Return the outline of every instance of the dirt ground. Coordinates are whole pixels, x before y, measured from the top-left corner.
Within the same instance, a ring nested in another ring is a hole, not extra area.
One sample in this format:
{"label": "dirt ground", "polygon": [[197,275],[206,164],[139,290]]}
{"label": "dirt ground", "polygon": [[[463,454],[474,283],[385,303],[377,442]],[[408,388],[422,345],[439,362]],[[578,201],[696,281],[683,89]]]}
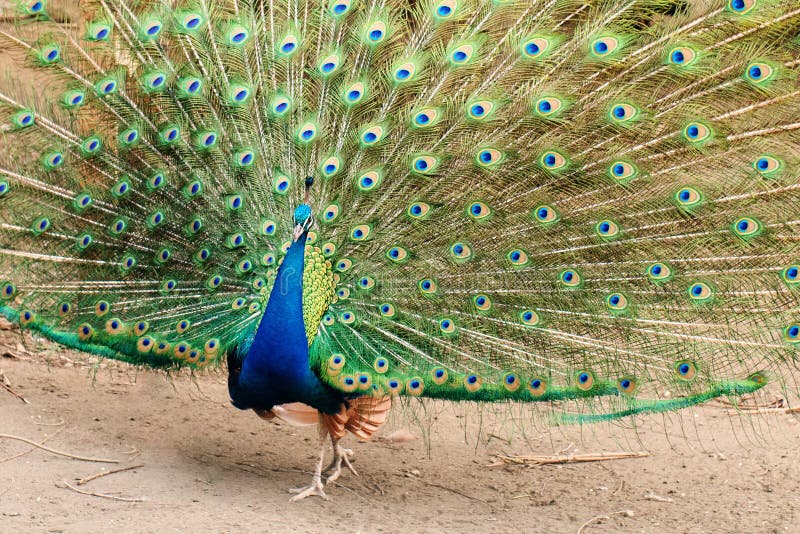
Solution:
{"label": "dirt ground", "polygon": [[[0,332],[0,367],[9,387],[23,396],[29,405],[0,388],[0,434],[19,436],[71,454],[118,460],[120,464],[103,464],[58,456],[13,439],[0,438],[0,532],[387,532],[581,532],[585,534],[607,532],[800,532],[800,468],[796,454],[800,431],[796,415],[782,413],[743,419],[729,416],[724,406],[705,407],[668,422],[644,420],[640,443],[610,440],[610,428],[533,430],[508,441],[510,408],[477,415],[475,405],[437,403],[396,410],[398,415],[371,444],[350,440],[360,477],[347,474],[329,491],[330,501],[313,498],[290,505],[287,488],[307,484],[315,450],[316,430],[268,423],[229,405],[223,374],[209,373],[192,379],[184,373],[171,377],[107,362],[95,367],[83,356],[44,345],[24,350],[13,331]],[[533,467],[498,461],[496,454],[517,455],[589,454],[623,449],[648,450],[649,457]],[[132,466],[139,467],[78,484],[86,476]],[[67,482],[80,491],[140,501],[129,502],[82,494],[66,486]],[[436,419],[430,427],[419,419]]]}

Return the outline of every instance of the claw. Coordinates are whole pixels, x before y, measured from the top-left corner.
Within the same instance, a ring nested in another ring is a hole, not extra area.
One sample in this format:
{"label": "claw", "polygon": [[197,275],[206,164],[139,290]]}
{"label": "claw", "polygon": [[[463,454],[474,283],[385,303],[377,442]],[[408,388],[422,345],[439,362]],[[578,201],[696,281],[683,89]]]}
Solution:
{"label": "claw", "polygon": [[337,439],[333,444],[334,452],[334,457],[332,462],[324,472],[326,473],[331,472],[327,479],[326,485],[338,480],[342,473],[342,465],[344,464],[355,476],[359,476],[357,472],[352,465],[350,459],[354,454],[353,450],[343,448],[339,443]]}
{"label": "claw", "polygon": [[329,500],[329,499],[324,490],[324,485],[322,484],[321,477],[314,476],[310,485],[303,488],[295,488],[289,489],[289,492],[295,494],[290,500],[290,502],[296,502],[311,496],[317,496],[322,498],[325,500]]}

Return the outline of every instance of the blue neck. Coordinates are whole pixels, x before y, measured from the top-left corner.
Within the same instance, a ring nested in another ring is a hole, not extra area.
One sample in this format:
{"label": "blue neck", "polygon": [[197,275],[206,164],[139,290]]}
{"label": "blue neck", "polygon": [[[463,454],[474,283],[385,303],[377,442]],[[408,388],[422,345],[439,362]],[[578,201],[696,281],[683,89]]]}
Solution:
{"label": "blue neck", "polygon": [[[266,409],[278,404],[293,402],[303,402],[326,412],[337,411],[341,403],[341,397],[323,384],[311,370],[309,364],[308,342],[303,316],[303,277],[306,233],[292,243],[278,271],[267,306],[249,351],[242,364],[237,394],[245,399],[246,407]],[[232,389],[232,397],[236,398]]]}

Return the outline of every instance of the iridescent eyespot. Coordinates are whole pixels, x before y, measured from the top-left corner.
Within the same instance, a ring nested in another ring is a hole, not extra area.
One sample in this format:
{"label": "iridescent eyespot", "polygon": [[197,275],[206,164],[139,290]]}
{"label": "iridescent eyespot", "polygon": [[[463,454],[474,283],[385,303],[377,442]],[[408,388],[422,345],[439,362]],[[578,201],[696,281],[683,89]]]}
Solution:
{"label": "iridescent eyespot", "polygon": [[219,274],[215,274],[211,276],[206,280],[206,287],[211,290],[217,289],[222,284],[223,280],[222,276],[218,275]]}
{"label": "iridescent eyespot", "polygon": [[73,202],[73,206],[78,210],[83,210],[87,208],[92,205],[93,201],[92,197],[87,193],[80,193],[74,198]]}
{"label": "iridescent eyespot", "polygon": [[157,19],[152,19],[148,20],[146,19],[141,25],[140,39],[144,41],[151,41],[157,39],[163,29],[163,22]]}
{"label": "iridescent eyespot", "polygon": [[685,139],[694,144],[700,144],[711,139],[713,135],[713,130],[708,125],[698,122],[693,122],[686,125],[683,130],[682,134]]}
{"label": "iridescent eyespot", "polygon": [[476,392],[481,388],[482,384],[482,380],[478,375],[474,374],[470,374],[464,377],[464,383],[465,389],[469,392]]}
{"label": "iridescent eyespot", "polygon": [[85,341],[91,338],[94,334],[94,330],[92,326],[87,323],[84,323],[78,326],[77,331],[78,336],[81,341]]}
{"label": "iridescent eyespot", "polygon": [[378,307],[380,313],[382,317],[389,318],[394,317],[396,313],[394,305],[390,303],[381,303]]}
{"label": "iridescent eyespot", "polygon": [[528,390],[530,394],[534,397],[540,397],[544,395],[547,390],[547,382],[543,379],[538,377],[534,377],[528,384]]}
{"label": "iridescent eyespot", "polygon": [[482,202],[475,202],[467,206],[467,215],[474,220],[478,221],[486,219],[491,213],[491,209],[487,205]]}
{"label": "iridescent eyespot", "polygon": [[379,20],[368,25],[364,33],[364,39],[367,45],[375,45],[379,44],[385,40],[388,34],[387,30],[387,26],[385,22]]}
{"label": "iridescent eyespot", "polygon": [[527,309],[529,310],[522,310],[518,315],[520,321],[523,325],[530,326],[535,326],[539,324],[540,319],[538,314],[536,311]]}
{"label": "iridescent eyespot", "polygon": [[758,85],[764,84],[772,78],[773,78],[776,72],[775,68],[768,64],[763,62],[753,62],[746,67],[745,78],[752,83]]}
{"label": "iridescent eyespot", "polygon": [[524,58],[531,59],[537,59],[544,55],[550,49],[550,40],[544,37],[530,37],[521,44],[521,51]]}
{"label": "iridescent eyespot", "polygon": [[701,282],[698,282],[691,285],[687,290],[688,293],[691,299],[696,302],[705,302],[710,300],[713,296],[713,291],[711,287],[705,283]]}
{"label": "iridescent eyespot", "polygon": [[564,103],[562,99],[552,96],[547,97],[540,97],[534,104],[534,112],[541,117],[548,118],[556,115],[563,111]]}
{"label": "iridescent eyespot", "polygon": [[153,92],[160,91],[166,88],[167,74],[162,71],[152,71],[142,76],[140,81],[146,92]]}
{"label": "iridescent eyespot", "polygon": [[176,17],[181,30],[188,33],[193,33],[200,29],[204,24],[205,21],[201,13],[195,12],[181,12],[176,14]]}
{"label": "iridescent eyespot", "polygon": [[0,299],[7,300],[13,299],[16,295],[17,290],[15,285],[12,283],[7,281],[0,284]]}
{"label": "iridescent eyespot", "polygon": [[448,54],[448,58],[451,65],[455,66],[459,66],[468,64],[472,58],[475,52],[475,46],[472,44],[466,43],[464,44],[458,45],[451,49]]}
{"label": "iridescent eyespot", "polygon": [[447,335],[454,334],[456,331],[456,322],[451,318],[444,318],[439,321],[439,329],[441,333]]}
{"label": "iridescent eyespot", "polygon": [[370,225],[366,224],[361,224],[352,228],[350,232],[349,236],[352,241],[359,242],[369,239],[372,229]]}
{"label": "iridescent eyespot", "polygon": [[637,388],[637,384],[635,378],[628,376],[620,378],[617,382],[617,388],[620,393],[627,396],[630,396],[635,394]]}
{"label": "iridescent eyespot", "polygon": [[273,116],[278,117],[282,117],[290,111],[292,107],[292,102],[289,98],[285,96],[279,95],[274,98],[271,102],[270,107],[270,111]]}
{"label": "iridescent eyespot", "polygon": [[85,103],[86,95],[83,91],[77,90],[71,90],[64,93],[61,98],[61,102],[63,106],[70,109],[79,107]]}
{"label": "iridescent eyespot", "polygon": [[549,171],[558,171],[564,169],[568,164],[567,158],[559,152],[554,150],[550,150],[543,153],[538,159],[540,166]]}
{"label": "iridescent eyespot", "polygon": [[352,260],[348,258],[343,258],[336,263],[335,270],[340,273],[344,273],[348,271],[352,268],[353,264]]}
{"label": "iridescent eyespot", "polygon": [[753,167],[760,175],[768,177],[777,174],[782,170],[783,164],[781,160],[769,155],[762,155],[753,162]]}
{"label": "iridescent eyespot", "polygon": [[417,377],[413,377],[406,381],[406,390],[409,395],[414,396],[419,396],[423,392],[424,388],[424,383],[422,379]]}
{"label": "iridescent eyespot", "polygon": [[181,320],[176,323],[175,329],[177,333],[181,334],[187,331],[191,325],[190,321],[183,319],[185,320]]}
{"label": "iridescent eyespot", "polygon": [[501,163],[505,158],[505,154],[499,150],[492,148],[483,148],[479,149],[475,157],[475,160],[478,165],[483,168],[491,168]]}
{"label": "iridescent eyespot", "polygon": [[373,170],[364,173],[357,178],[356,181],[359,191],[364,192],[368,192],[377,188],[380,184],[383,178],[383,172],[380,170]]}
{"label": "iridescent eyespot", "polygon": [[296,131],[296,140],[302,144],[307,144],[313,141],[317,136],[317,126],[314,122],[308,121],[299,126]]}
{"label": "iridescent eyespot", "polygon": [[449,250],[450,258],[454,261],[458,263],[462,263],[468,261],[472,258],[473,253],[471,248],[468,243],[461,242],[457,242],[450,245]]}
{"label": "iridescent eyespot", "polygon": [[620,41],[616,37],[610,36],[603,37],[599,37],[590,42],[590,52],[592,56],[599,58],[605,58],[611,56],[619,49]]}
{"label": "iridescent eyespot", "polygon": [[325,243],[322,247],[322,252],[324,257],[329,258],[335,254],[336,250],[336,246],[334,243],[328,242],[329,243]]}
{"label": "iridescent eyespot", "polygon": [[51,227],[52,223],[48,217],[42,216],[35,218],[31,225],[31,229],[35,235],[39,235],[47,231]]}
{"label": "iridescent eyespot", "polygon": [[752,10],[757,4],[757,0],[727,0],[727,6],[729,10],[738,15],[746,14]]}
{"label": "iridescent eyespot", "polygon": [[435,295],[438,289],[436,283],[433,279],[429,278],[425,278],[418,281],[417,285],[419,290],[422,295],[427,296],[431,296]]}
{"label": "iridescent eyespot", "polygon": [[168,293],[174,290],[177,286],[177,282],[173,279],[169,279],[162,282],[161,289],[162,293]]}
{"label": "iridescent eyespot", "polygon": [[339,314],[339,318],[340,322],[347,325],[354,324],[356,317],[354,313],[350,311],[345,311]]}
{"label": "iridescent eyespot", "polygon": [[340,212],[339,206],[336,204],[332,204],[325,208],[322,212],[322,223],[330,223],[334,222],[337,218]]}
{"label": "iridescent eyespot", "polygon": [[426,108],[412,114],[411,125],[415,128],[427,128],[435,125],[438,121],[441,113],[435,108]]}
{"label": "iridescent eyespot", "polygon": [[606,296],[605,300],[605,304],[609,311],[613,313],[620,313],[628,310],[629,302],[626,296],[621,293],[615,292]]}
{"label": "iridescent eyespot", "polygon": [[440,22],[452,19],[455,16],[458,5],[456,0],[440,0],[434,5],[433,15],[436,20]]}
{"label": "iridescent eyespot", "polygon": [[[65,302],[58,303],[57,310],[61,317],[65,317],[69,315],[72,310],[72,304]],[[15,289],[13,285],[9,283],[4,283],[0,289],[0,296],[4,296],[4,298],[8,298],[9,295],[14,296]],[[9,284],[10,286],[10,291],[9,288]]]}
{"label": "iridescent eyespot", "polygon": [[672,278],[673,274],[672,268],[667,264],[662,262],[658,262],[651,265],[647,268],[647,274],[650,279],[654,282],[663,282],[667,281]]}
{"label": "iridescent eyespot", "polygon": [[206,355],[214,355],[218,353],[221,344],[219,339],[215,338],[211,338],[205,343],[203,348]]}
{"label": "iridescent eyespot", "polygon": [[41,63],[47,65],[52,64],[58,62],[61,58],[61,51],[59,46],[53,45],[43,47],[36,52],[38,58]]}
{"label": "iridescent eyespot", "polygon": [[679,379],[688,381],[694,378],[697,372],[697,368],[694,362],[687,360],[682,360],[677,362],[674,367],[676,372],[676,374]]}
{"label": "iridescent eyespot", "polygon": [[335,318],[332,314],[328,313],[327,312],[324,316],[323,314],[322,323],[326,326],[330,326],[334,324],[335,322]]}
{"label": "iridescent eyespot", "polygon": [[33,112],[26,110],[22,110],[15,113],[12,117],[12,122],[16,128],[26,128],[33,125],[35,122],[35,118]]}
{"label": "iridescent eyespot", "polygon": [[535,221],[545,225],[549,225],[558,222],[560,219],[560,214],[554,207],[547,205],[540,205],[533,208],[532,214]]}
{"label": "iridescent eyespot", "polygon": [[703,196],[700,191],[692,187],[684,187],[674,194],[674,199],[677,205],[682,208],[692,208],[699,205],[704,201]]}
{"label": "iridescent eyespot", "polygon": [[639,112],[637,107],[628,103],[619,103],[613,105],[610,109],[609,116],[613,122],[621,124],[627,123],[633,120],[638,116]]}
{"label": "iridescent eyespot", "polygon": [[638,169],[634,164],[624,161],[614,161],[609,168],[609,175],[615,183],[626,183],[634,179],[638,174]]}
{"label": "iridescent eyespot", "polygon": [[93,238],[91,234],[85,233],[80,235],[76,239],[76,243],[77,247],[81,250],[86,250],[93,242]]}
{"label": "iridescent eyespot", "polygon": [[248,40],[250,36],[250,30],[247,28],[239,24],[231,24],[227,30],[226,35],[226,45],[234,47],[242,47]]}
{"label": "iridescent eyespot", "polygon": [[757,236],[761,233],[763,226],[759,220],[752,217],[741,217],[734,222],[731,226],[733,233],[739,237],[745,239],[749,239]]}
{"label": "iridescent eyespot", "polygon": [[364,276],[358,280],[357,288],[361,290],[368,291],[374,288],[375,284],[375,279],[370,276]]}
{"label": "iridescent eyespot", "polygon": [[390,260],[395,263],[402,263],[408,260],[408,250],[398,245],[396,245],[386,250],[386,257]]}
{"label": "iridescent eyespot", "polygon": [[228,90],[228,95],[227,104],[233,106],[239,106],[247,103],[253,92],[249,86],[242,83],[233,83]]}
{"label": "iridescent eyespot", "polygon": [[179,79],[178,83],[179,91],[179,96],[186,98],[196,96],[200,94],[203,88],[203,80],[196,76],[187,76]]}
{"label": "iridescent eyespot", "polygon": [[118,84],[116,79],[107,77],[98,81],[95,85],[95,89],[97,93],[101,96],[108,96],[116,93],[118,89]]}
{"label": "iridescent eyespot", "polygon": [[166,218],[161,210],[157,210],[148,215],[147,219],[147,223],[148,227],[152,229],[160,226],[166,222]]}
{"label": "iridescent eyespot", "polygon": [[505,389],[511,392],[514,392],[518,390],[522,382],[516,374],[512,373],[507,373],[503,378],[503,385]]}
{"label": "iridescent eyespot", "polygon": [[697,58],[697,53],[693,48],[686,46],[680,46],[671,49],[668,54],[668,60],[670,64],[682,67],[690,66]]}
{"label": "iridescent eyespot", "polygon": [[403,388],[403,382],[397,379],[393,379],[387,380],[386,384],[387,392],[391,395],[398,395],[402,392]]}
{"label": "iridescent eyespot", "polygon": [[513,249],[507,252],[505,256],[507,261],[515,268],[520,268],[528,265],[529,261],[529,256],[524,250],[517,248],[518,249]]}
{"label": "iridescent eyespot", "polygon": [[133,333],[137,336],[141,336],[145,334],[149,329],[149,323],[146,321],[136,321],[133,326]]}
{"label": "iridescent eyespot", "polygon": [[412,61],[407,61],[402,63],[401,63],[394,68],[392,72],[392,77],[395,83],[404,83],[413,80],[417,71],[417,65]]}
{"label": "iridescent eyespot", "polygon": [[800,342],[800,323],[794,323],[784,328],[783,332],[784,338],[789,342],[794,344]]}
{"label": "iridescent eyespot", "polygon": [[478,100],[470,102],[467,106],[468,114],[468,118],[475,120],[482,121],[486,120],[493,115],[496,107],[496,104],[490,100]]}
{"label": "iridescent eyespot", "polygon": [[335,18],[339,18],[343,16],[350,10],[351,6],[351,0],[332,0],[329,5],[329,12],[331,16]]}
{"label": "iridescent eyespot", "polygon": [[324,77],[329,76],[336,72],[339,66],[340,62],[340,57],[336,53],[325,56],[319,63],[317,68],[319,73]]}
{"label": "iridescent eyespot", "polygon": [[472,297],[472,302],[476,310],[480,312],[489,312],[492,308],[492,302],[489,296],[484,294],[479,294]]}
{"label": "iridescent eyespot", "polygon": [[237,262],[236,269],[239,274],[247,273],[251,271],[254,266],[252,261],[248,259],[244,259]]}
{"label": "iridescent eyespot", "polygon": [[335,175],[339,172],[341,165],[341,159],[335,156],[330,156],[323,161],[320,165],[320,169],[324,177],[327,178],[331,177]]}
{"label": "iridescent eyespot", "polygon": [[793,264],[788,266],[783,269],[781,274],[782,278],[785,282],[791,286],[793,286],[800,283],[800,264]]}
{"label": "iridescent eyespot", "polygon": [[219,138],[219,136],[216,132],[212,131],[202,131],[195,134],[194,138],[195,146],[202,150],[209,150],[217,146]]}
{"label": "iridescent eyespot", "polygon": [[266,281],[263,277],[259,276],[253,279],[251,284],[253,289],[257,292],[259,292],[266,287]]}
{"label": "iridescent eyespot", "polygon": [[246,300],[245,299],[241,297],[236,297],[231,303],[231,309],[235,311],[242,309],[246,304]]}
{"label": "iridescent eyespot", "polygon": [[598,222],[595,226],[595,230],[598,236],[606,240],[611,240],[619,237],[620,233],[620,229],[618,225],[613,221],[609,220],[605,220]]}
{"label": "iridescent eyespot", "polygon": [[436,385],[441,385],[447,382],[448,378],[448,372],[444,368],[438,367],[431,370],[431,375],[432,379]]}
{"label": "iridescent eyespot", "polygon": [[55,151],[46,153],[42,157],[42,162],[46,170],[52,171],[60,168],[64,165],[65,158],[63,153],[59,151]]}
{"label": "iridescent eyespot", "polygon": [[343,100],[346,105],[354,105],[362,101],[366,95],[366,87],[364,82],[356,82],[343,89],[342,96]]}
{"label": "iridescent eyespot", "polygon": [[104,300],[98,300],[95,305],[95,313],[98,317],[102,317],[110,311],[111,307],[108,301]]}
{"label": "iridescent eyespot", "polygon": [[421,220],[425,219],[429,215],[431,207],[430,205],[424,202],[414,202],[408,208],[406,212],[412,219]]}
{"label": "iridescent eyespot", "polygon": [[566,269],[559,274],[559,282],[564,286],[568,288],[574,288],[579,287],[582,283],[582,278],[576,270],[572,269]]}
{"label": "iridescent eyespot", "polygon": [[45,0],[29,0],[21,4],[23,7],[26,14],[31,15],[37,15],[41,14],[45,12]]}
{"label": "iridescent eyespot", "polygon": [[157,251],[154,257],[154,261],[158,264],[163,264],[170,260],[172,254],[170,249],[165,247]]}
{"label": "iridescent eyespot", "polygon": [[586,370],[576,372],[575,376],[575,380],[577,387],[581,390],[586,391],[590,390],[594,387],[595,381],[595,377],[593,372]]}
{"label": "iridescent eyespot", "polygon": [[211,253],[209,249],[205,248],[201,248],[195,252],[194,257],[197,262],[202,263],[206,261],[211,257]]}
{"label": "iridescent eyespot", "polygon": [[282,173],[279,172],[274,175],[273,181],[273,192],[279,195],[283,195],[287,194],[290,190],[291,186],[291,178]]}
{"label": "iridescent eyespot", "polygon": [[379,358],[375,358],[375,360],[372,364],[372,368],[376,370],[374,372],[382,374],[389,370],[389,361],[385,358],[381,357]]}
{"label": "iridescent eyespot", "polygon": [[277,51],[280,56],[287,57],[291,56],[299,47],[299,41],[297,37],[290,34],[285,37],[278,43],[277,47]]}
{"label": "iridescent eyespot", "polygon": [[385,130],[382,126],[378,125],[373,125],[366,128],[361,132],[359,137],[361,142],[362,146],[366,147],[374,145],[379,142],[383,138],[385,134]]}
{"label": "iridescent eyespot", "polygon": [[366,390],[370,388],[372,384],[372,379],[370,375],[366,373],[358,373],[356,376],[356,381],[358,389],[362,390]]}
{"label": "iridescent eyespot", "polygon": [[411,162],[411,171],[418,174],[427,175],[433,174],[436,171],[439,164],[439,159],[433,156],[427,155],[422,155],[413,158]]}

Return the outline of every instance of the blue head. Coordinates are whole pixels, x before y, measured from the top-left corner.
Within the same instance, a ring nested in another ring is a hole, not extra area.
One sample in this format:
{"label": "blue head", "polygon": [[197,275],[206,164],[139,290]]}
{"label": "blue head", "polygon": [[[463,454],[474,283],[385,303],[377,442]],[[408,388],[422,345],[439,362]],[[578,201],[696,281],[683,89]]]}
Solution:
{"label": "blue head", "polygon": [[313,225],[313,219],[311,207],[307,204],[301,204],[296,209],[293,216],[294,228],[293,237],[294,241],[298,241],[302,235],[308,232]]}

